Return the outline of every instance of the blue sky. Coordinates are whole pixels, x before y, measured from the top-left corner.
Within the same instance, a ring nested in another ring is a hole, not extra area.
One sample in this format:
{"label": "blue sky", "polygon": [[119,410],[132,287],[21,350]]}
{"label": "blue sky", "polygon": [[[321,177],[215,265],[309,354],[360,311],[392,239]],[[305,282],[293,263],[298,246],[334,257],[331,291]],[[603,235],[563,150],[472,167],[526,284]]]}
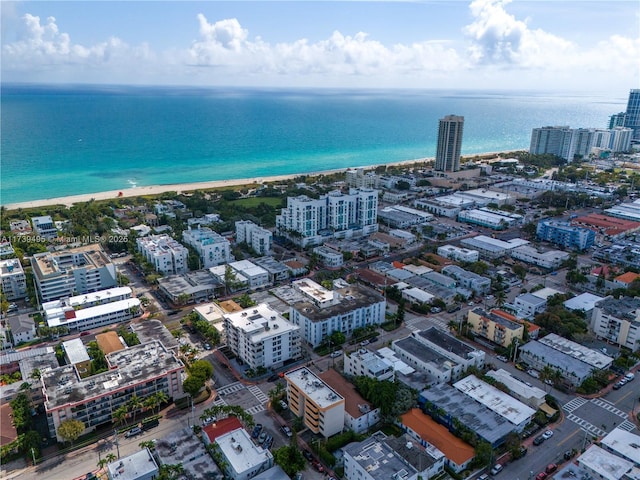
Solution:
{"label": "blue sky", "polygon": [[206,1],[2,2],[2,81],[48,83],[108,83],[112,84],[295,87],[438,88],[563,90],[622,93],[640,86],[640,3],[636,1],[568,1],[450,0],[446,1],[378,2],[241,1],[225,2]]}

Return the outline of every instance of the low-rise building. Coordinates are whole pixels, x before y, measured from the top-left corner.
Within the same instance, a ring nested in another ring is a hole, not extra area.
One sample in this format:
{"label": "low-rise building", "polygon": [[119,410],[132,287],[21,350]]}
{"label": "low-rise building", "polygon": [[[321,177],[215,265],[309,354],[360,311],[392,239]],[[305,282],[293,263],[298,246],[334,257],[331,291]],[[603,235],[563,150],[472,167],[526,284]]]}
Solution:
{"label": "low-rise building", "polygon": [[575,250],[585,250],[589,248],[594,244],[595,238],[595,233],[592,229],[573,226],[568,222],[563,222],[551,220],[540,220],[537,225],[536,233],[539,240],[547,241],[551,243]]}
{"label": "low-rise building", "polygon": [[[201,268],[207,268],[228,263],[233,260],[230,243],[226,238],[207,227],[202,227],[198,226],[194,228],[190,227],[182,232],[183,241],[194,248],[200,257],[201,264]],[[176,271],[171,273],[182,273]]]}
{"label": "low-rise building", "polygon": [[520,432],[531,422],[537,410],[533,409],[491,385],[481,380],[474,375],[470,375],[453,384],[454,388],[468,396],[470,399],[483,405],[509,422],[512,426],[513,430]]}
{"label": "low-rise building", "polygon": [[417,408],[413,408],[400,417],[400,425],[402,429],[419,442],[426,448],[434,447],[445,455],[445,464],[456,472],[460,472],[466,469],[475,457],[475,451],[473,447],[458,437],[454,435],[443,425],[436,422]]}
{"label": "low-rise building", "polygon": [[443,245],[437,249],[437,254],[443,257],[451,259],[455,261],[462,262],[475,262],[479,260],[479,252],[476,250],[472,250],[464,248],[457,247],[452,245]]}
{"label": "low-rise building", "polygon": [[24,298],[27,293],[26,278],[25,274],[19,259],[15,258],[4,260],[0,260],[0,282],[3,294],[8,301],[15,300]]}
{"label": "low-rise building", "polygon": [[380,409],[375,407],[369,402],[364,399],[356,390],[354,385],[350,383],[334,369],[329,369],[319,374],[321,380],[345,399],[344,410],[345,410],[344,425],[346,429],[352,430],[357,433],[365,433],[380,421],[381,414]]}
{"label": "low-rise building", "polygon": [[402,298],[413,304],[430,304],[435,297],[435,296],[421,289],[416,287],[410,288],[405,288],[401,290],[401,294]]}
{"label": "low-rise building", "polygon": [[600,440],[600,447],[609,452],[633,463],[635,467],[640,468],[640,435],[631,432],[619,427],[615,428]]}
{"label": "low-rise building", "polygon": [[49,240],[57,237],[58,235],[57,229],[53,221],[52,217],[47,215],[48,216],[40,216],[31,218],[34,233],[38,236]]}
{"label": "low-rise building", "polygon": [[252,259],[252,263],[256,264],[268,272],[268,283],[272,285],[288,279],[291,275],[291,271],[287,265],[274,259],[273,257],[266,256]]}
{"label": "low-rise building", "polygon": [[251,221],[245,220],[235,222],[236,236],[236,243],[245,243],[257,254],[262,256],[267,255],[272,252],[273,235],[271,231],[257,225]]}
{"label": "low-rise building", "polygon": [[578,466],[586,470],[592,476],[588,478],[595,478],[605,480],[634,480],[638,475],[626,476],[635,468],[633,463],[606,450],[596,445],[591,445],[584,453],[577,458],[576,462]]}
{"label": "low-rise building", "polygon": [[533,319],[536,315],[545,311],[547,304],[546,299],[541,298],[530,293],[526,293],[517,296],[514,300],[512,307],[520,318]]}
{"label": "low-rise building", "polygon": [[51,437],[63,441],[62,437],[58,435],[58,428],[64,420],[73,418],[83,422],[87,432],[94,430],[97,426],[114,421],[113,413],[120,407],[127,404],[134,395],[143,400],[151,394],[162,391],[171,399],[183,398],[182,384],[184,373],[184,365],[158,341],[138,345],[106,355],[109,370],[99,374],[81,378],[74,366],[68,365],[40,372],[45,400],[44,405]]}
{"label": "low-rise building", "polygon": [[435,285],[446,288],[451,289],[455,289],[456,285],[456,281],[452,278],[446,275],[441,274],[437,272],[429,272],[422,276],[422,277],[430,282]]}
{"label": "low-rise building", "polygon": [[247,365],[255,371],[258,368],[280,368],[286,361],[298,359],[301,355],[299,328],[288,321],[279,313],[266,304],[261,304],[238,312],[224,314],[224,321],[227,346]]}
{"label": "low-rise building", "polygon": [[185,304],[191,304],[210,300],[214,298],[216,294],[224,291],[224,283],[208,269],[203,269],[174,275],[169,275],[158,279],[158,284],[160,292],[171,302],[176,305]]}
{"label": "low-rise building", "polygon": [[473,291],[477,295],[483,295],[489,293],[491,286],[491,279],[480,275],[470,271],[468,271],[456,265],[449,265],[442,268],[442,273],[453,278],[457,281],[458,286]]}
{"label": "low-rise building", "polygon": [[581,311],[585,313],[586,318],[590,323],[594,309],[597,303],[605,299],[602,297],[598,296],[591,293],[585,292],[570,299],[563,302],[564,307],[570,310],[577,311]]}
{"label": "low-rise building", "polygon": [[539,388],[533,386],[527,383],[503,369],[502,369],[488,371],[487,375],[507,387],[511,395],[512,396],[535,410],[539,409],[546,401],[546,392]]}
{"label": "low-rise building", "polygon": [[474,237],[461,239],[461,244],[471,249],[477,250],[482,258],[492,259],[499,258],[508,254],[515,248],[528,244],[529,242],[520,238],[517,238],[506,241],[500,240],[483,235],[479,235]]}
{"label": "low-rise building", "polygon": [[115,265],[112,263],[99,244],[92,244],[84,246],[55,252],[45,252],[36,254],[32,257],[31,264],[37,289],[42,303],[74,295],[88,293],[111,288],[117,286]]}
{"label": "low-rise building", "polygon": [[346,375],[355,376],[365,376],[376,379],[380,381],[385,380],[393,380],[394,376],[394,369],[392,364],[383,357],[365,348],[361,348],[352,352],[345,352],[343,358],[344,364],[343,368]]}
{"label": "low-rise building", "polygon": [[612,297],[608,297],[597,303],[593,310],[591,326],[594,332],[599,338],[603,338],[614,343],[628,348],[633,351],[637,350],[640,345],[640,298],[622,297],[616,300]]}
{"label": "low-rise building", "polygon": [[273,466],[273,457],[270,451],[258,445],[254,444],[249,434],[242,428],[240,428],[217,437],[213,443],[214,447],[220,454],[223,461],[225,477],[234,480],[249,480],[258,474],[267,470]]}
{"label": "low-rise building", "polygon": [[188,271],[188,265],[187,261],[188,255],[188,249],[168,235],[164,234],[162,235],[153,235],[146,237],[136,239],[137,247],[140,252],[144,257],[154,268],[158,272],[164,274],[178,274]]}
{"label": "low-rise building", "polygon": [[348,337],[357,328],[369,325],[378,325],[384,323],[386,302],[384,297],[376,291],[358,284],[354,284],[334,290],[328,290],[310,279],[300,279],[291,283],[294,289],[302,295],[303,300],[293,304],[290,309],[290,320],[296,325],[301,327],[302,336],[306,342],[312,346],[317,346],[328,336],[335,331],[340,331]]}
{"label": "low-rise building", "polygon": [[286,373],[284,378],[287,384],[287,395],[289,409],[297,416],[302,418],[305,426],[314,433],[329,437],[344,430],[345,399],[304,366]]}
{"label": "low-rise building", "polygon": [[558,250],[539,251],[535,248],[528,245],[524,245],[514,249],[511,252],[511,258],[522,261],[526,263],[534,265],[544,269],[555,269],[560,267],[570,256],[569,252],[565,252]]}
{"label": "low-rise building", "polygon": [[[248,260],[241,260],[227,264],[240,279],[244,279],[249,289],[258,289],[269,285],[269,273],[263,268]],[[224,274],[222,278],[224,281]]]}
{"label": "low-rise building", "polygon": [[14,346],[24,342],[28,342],[35,339],[37,336],[36,328],[34,319],[28,315],[15,315],[7,317],[7,323],[13,339]]}
{"label": "low-rise building", "polygon": [[400,438],[387,437],[379,433],[361,442],[353,442],[344,447],[344,475],[346,480],[386,480],[390,479],[399,480],[418,480],[418,478],[433,478],[444,470],[444,454],[432,446],[422,446],[410,439],[410,437]]}
{"label": "low-rise building", "polygon": [[148,448],[146,448],[127,456],[122,457],[106,465],[107,474],[109,480],[155,480],[159,475],[159,467]]}
{"label": "low-rise building", "polygon": [[507,212],[495,209],[485,207],[485,208],[466,210],[461,211],[457,217],[458,221],[493,229],[496,230],[502,230],[507,229],[522,223],[523,217],[522,215]]}
{"label": "low-rise building", "polygon": [[475,334],[487,339],[496,344],[506,348],[513,344],[514,341],[523,339],[524,333],[524,326],[520,323],[513,321],[491,312],[485,312],[480,306],[468,311],[467,321],[473,330]]}
{"label": "low-rise building", "polygon": [[344,264],[344,258],[342,253],[331,248],[323,245],[314,248],[312,252],[318,256],[321,264],[327,268],[332,269],[337,269],[341,268]]}
{"label": "low-rise building", "polygon": [[586,347],[576,342],[567,339],[554,333],[551,333],[540,339],[539,342],[573,357],[588,364],[594,369],[602,370],[610,367],[613,362],[613,358],[597,350]]}
{"label": "low-rise building", "polygon": [[62,343],[62,347],[67,364],[75,367],[80,377],[83,378],[91,374],[91,359],[80,337],[75,339],[69,340]]}

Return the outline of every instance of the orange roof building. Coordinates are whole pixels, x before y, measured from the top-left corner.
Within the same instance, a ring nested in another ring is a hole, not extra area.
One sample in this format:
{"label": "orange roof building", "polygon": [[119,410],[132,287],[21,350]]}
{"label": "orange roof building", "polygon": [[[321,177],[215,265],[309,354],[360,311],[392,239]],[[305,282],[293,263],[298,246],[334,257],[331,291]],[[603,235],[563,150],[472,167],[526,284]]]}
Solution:
{"label": "orange roof building", "polygon": [[109,331],[107,332],[96,335],[96,341],[101,351],[106,355],[110,353],[115,352],[121,350],[125,348],[120,339],[116,331]]}
{"label": "orange roof building", "polygon": [[18,439],[17,430],[13,424],[12,413],[12,407],[7,403],[0,407],[0,446],[4,446],[9,444]]}
{"label": "orange roof building", "polygon": [[240,421],[235,416],[231,416],[206,426],[202,428],[203,433],[205,434],[203,438],[206,444],[213,443],[215,439],[227,433],[234,431],[243,427]]}
{"label": "orange roof building", "polygon": [[632,272],[627,272],[623,274],[618,276],[614,278],[614,283],[627,287],[628,286],[634,281],[640,278],[640,274]]}
{"label": "orange roof building", "polygon": [[225,312],[230,313],[241,311],[244,309],[238,304],[232,300],[227,300],[225,301],[221,301],[219,304],[220,306]]}
{"label": "orange roof building", "polygon": [[517,317],[509,313],[499,309],[494,309],[490,312],[507,319],[519,323],[525,326],[528,335],[530,339],[537,339],[539,335],[540,330],[539,326],[526,320]]}
{"label": "orange roof building", "polygon": [[442,452],[447,459],[447,463],[454,471],[459,472],[465,469],[473,459],[475,455],[475,451],[473,447],[454,435],[444,426],[436,422],[430,417],[417,408],[413,408],[400,417],[402,425],[411,435],[432,445]]}

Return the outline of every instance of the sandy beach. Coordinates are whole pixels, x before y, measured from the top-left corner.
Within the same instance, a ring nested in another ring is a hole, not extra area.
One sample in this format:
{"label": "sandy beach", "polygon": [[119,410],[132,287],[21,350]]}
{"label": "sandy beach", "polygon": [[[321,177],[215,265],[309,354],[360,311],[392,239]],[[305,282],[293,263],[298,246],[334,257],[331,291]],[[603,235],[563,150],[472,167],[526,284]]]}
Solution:
{"label": "sandy beach", "polygon": [[[160,194],[173,191],[179,193],[217,188],[232,187],[243,185],[259,184],[289,180],[304,175],[314,176],[345,172],[348,168],[330,170],[245,179],[235,179],[212,181],[134,187],[125,189],[100,192],[22,202],[4,205],[7,210],[13,210],[56,205],[64,205],[69,207],[76,203],[87,202],[93,200],[104,200]],[[433,161],[433,158],[421,158],[396,162],[391,162],[383,165],[396,166]],[[511,152],[490,152],[478,154],[461,157],[466,158],[496,156]],[[372,165],[355,168],[373,169],[380,165]]]}

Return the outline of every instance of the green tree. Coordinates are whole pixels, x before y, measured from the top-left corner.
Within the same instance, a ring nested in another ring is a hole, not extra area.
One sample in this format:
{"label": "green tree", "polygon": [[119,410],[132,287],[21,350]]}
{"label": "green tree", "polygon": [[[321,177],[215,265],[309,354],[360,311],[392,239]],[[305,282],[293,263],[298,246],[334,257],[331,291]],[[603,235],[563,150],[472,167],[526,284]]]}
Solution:
{"label": "green tree", "polygon": [[189,369],[189,374],[196,377],[201,378],[203,383],[210,378],[213,374],[213,368],[210,362],[203,360],[196,360]]}
{"label": "green tree", "polygon": [[189,375],[183,383],[183,389],[185,393],[189,394],[192,398],[196,396],[204,386],[204,383],[202,379]]}
{"label": "green tree", "polygon": [[304,470],[306,466],[305,460],[302,454],[296,445],[287,445],[273,451],[274,462],[280,466],[290,478],[294,478],[297,472]]}
{"label": "green tree", "polygon": [[85,428],[85,424],[79,420],[71,418],[63,421],[59,425],[57,433],[65,442],[69,442],[72,444],[84,432]]}
{"label": "green tree", "polygon": [[117,425],[124,425],[127,417],[128,415],[128,408],[124,405],[123,405],[119,407],[112,413],[112,421]]}

